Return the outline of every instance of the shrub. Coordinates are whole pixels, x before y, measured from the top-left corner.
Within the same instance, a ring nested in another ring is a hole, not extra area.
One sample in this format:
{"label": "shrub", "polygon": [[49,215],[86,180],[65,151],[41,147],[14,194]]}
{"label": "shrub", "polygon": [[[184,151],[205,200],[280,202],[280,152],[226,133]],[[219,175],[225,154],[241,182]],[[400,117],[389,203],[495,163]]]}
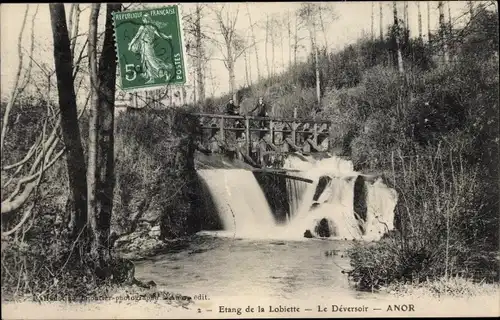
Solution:
{"label": "shrub", "polygon": [[352,270],[349,274],[359,288],[363,290],[379,288],[395,282],[420,282],[441,277],[464,276],[491,281],[498,280],[499,275],[494,253],[498,250],[498,239],[489,239],[487,234],[492,235],[492,230],[483,233],[483,224],[499,226],[497,214],[483,209],[477,200],[481,195],[480,183],[476,176],[481,167],[475,166],[465,166],[462,155],[451,148],[438,148],[433,154],[404,156],[400,150],[391,154],[395,157],[391,160],[393,173],[389,178],[399,195],[399,201],[396,208],[396,224],[401,233],[386,238],[378,243],[368,246],[356,245],[350,252]]}

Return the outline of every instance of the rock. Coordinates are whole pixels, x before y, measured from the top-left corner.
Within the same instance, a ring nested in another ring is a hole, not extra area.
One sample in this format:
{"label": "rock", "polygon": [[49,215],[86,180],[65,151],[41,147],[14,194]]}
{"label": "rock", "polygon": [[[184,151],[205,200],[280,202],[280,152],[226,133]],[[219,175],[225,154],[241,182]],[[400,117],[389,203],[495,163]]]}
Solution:
{"label": "rock", "polygon": [[329,224],[327,219],[326,218],[322,218],[324,219],[321,219],[317,226],[315,227],[315,231],[318,236],[323,237],[330,237],[331,234]]}
{"label": "rock", "polygon": [[317,202],[315,202],[311,205],[310,210],[312,210],[320,206],[321,205]]}
{"label": "rock", "polygon": [[313,238],[313,236],[310,230],[308,228],[304,233],[304,237],[307,238]]}
{"label": "rock", "polygon": [[147,257],[153,256],[162,250],[167,247],[167,243],[159,239],[159,226],[153,228],[148,232],[144,231],[138,232],[123,236],[117,239],[115,243],[115,248],[120,256],[135,260]]}
{"label": "rock", "polygon": [[316,188],[315,193],[313,197],[313,201],[319,201],[320,196],[323,194],[327,187],[330,182],[333,179],[327,176],[321,176],[319,180]]}
{"label": "rock", "polygon": [[162,215],[160,210],[153,210],[152,208],[148,208],[150,209],[144,213],[139,219],[140,222],[145,222],[153,224],[154,223],[160,220]]}
{"label": "rock", "polygon": [[150,237],[159,237],[161,234],[161,230],[159,225],[152,227],[148,234],[149,234]]}

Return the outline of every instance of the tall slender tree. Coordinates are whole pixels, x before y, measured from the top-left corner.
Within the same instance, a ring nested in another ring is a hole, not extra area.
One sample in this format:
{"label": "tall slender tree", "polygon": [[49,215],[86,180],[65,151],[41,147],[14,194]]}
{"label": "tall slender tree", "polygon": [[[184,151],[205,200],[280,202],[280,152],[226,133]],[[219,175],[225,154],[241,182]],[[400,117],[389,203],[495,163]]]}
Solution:
{"label": "tall slender tree", "polygon": [[271,70],[269,62],[268,49],[269,38],[270,28],[269,16],[270,15],[266,14],[265,31],[265,53],[264,51],[265,56],[267,73],[267,75],[268,79],[271,75]]}
{"label": "tall slender tree", "polygon": [[[325,47],[325,48],[328,52],[329,49],[328,40],[328,31],[327,31],[323,17],[323,12],[327,8],[323,7],[320,3],[320,7],[318,9],[318,13],[321,30],[322,33],[324,37]],[[372,35],[373,33],[373,16],[372,18]],[[373,6],[372,8],[372,17],[373,15]]]}
{"label": "tall slender tree", "polygon": [[447,1],[448,14],[448,18],[449,36],[453,35],[452,34],[452,19],[451,14],[450,1]]}
{"label": "tall slender tree", "polygon": [[97,217],[97,202],[96,198],[97,190],[97,142],[99,95],[99,82],[97,70],[97,25],[100,8],[100,4],[92,4],[91,8],[89,25],[88,50],[90,78],[91,100],[91,105],[89,109],[89,126],[88,145],[87,184],[87,195],[88,199],[87,204],[88,218],[89,224],[93,232],[93,237],[91,254],[95,261],[99,261],[99,236],[98,231],[99,229]]}
{"label": "tall slender tree", "polygon": [[409,6],[408,1],[405,1],[404,3],[405,19],[405,29],[406,29],[408,33],[410,29],[409,24],[409,15],[408,8]]}
{"label": "tall slender tree", "polygon": [[211,38],[212,41],[219,50],[223,57],[222,60],[229,74],[229,88],[234,101],[238,101],[237,93],[235,68],[237,60],[242,56],[245,51],[253,46],[253,43],[247,46],[242,36],[237,31],[236,26],[239,14],[239,6],[236,7],[234,12],[229,12],[229,9],[223,4],[221,5],[215,5],[211,7],[213,13],[215,17],[215,22],[218,27],[219,34],[222,38],[222,41],[215,37]]}
{"label": "tall slender tree", "polygon": [[[97,178],[96,209],[98,228],[94,233],[98,240],[98,244],[99,256],[106,264],[110,257],[110,249],[112,244],[108,242],[109,239],[111,220],[113,209],[113,197],[115,185],[114,131],[114,113],[116,90],[116,54],[114,40],[113,12],[117,12],[121,11],[122,3],[108,3],[106,6],[106,18],[103,44],[99,61],[98,71],[99,91],[99,104],[97,112],[98,119],[97,136]],[[161,94],[158,89],[155,93],[155,103],[159,104]]]}
{"label": "tall slender tree", "polygon": [[246,86],[250,86],[249,74],[248,65],[248,61],[246,52],[243,53],[243,54],[245,70],[245,84]]}
{"label": "tall slender tree", "polygon": [[74,213],[74,219],[72,219],[70,228],[72,236],[75,240],[84,230],[87,222],[87,195],[86,172],[85,160],[81,140],[78,121],[76,97],[73,79],[73,65],[64,4],[49,4],[49,8],[51,20],[54,51],[54,57],[56,74],[63,141],[66,149],[66,162],[69,181],[70,193],[70,201],[72,205]]}
{"label": "tall slender tree", "polygon": [[254,49],[256,62],[256,66],[258,79],[259,81],[261,78],[260,66],[259,59],[257,44],[254,30],[254,26],[252,22],[251,15],[249,10],[248,3],[246,3],[247,15],[249,20],[250,28],[252,36],[252,41]]}
{"label": "tall slender tree", "polygon": [[319,66],[319,59],[317,41],[317,19],[319,6],[317,4],[309,3],[303,3],[299,9],[301,19],[305,22],[308,27],[311,43],[311,53],[313,57],[314,61],[315,76],[316,88],[316,95],[318,106],[319,108],[321,105],[321,82]]}
{"label": "tall slender tree", "polygon": [[432,38],[430,23],[430,1],[427,1],[427,26],[428,42],[431,42]]}
{"label": "tall slender tree", "polygon": [[299,36],[299,12],[295,12],[295,23],[294,42],[294,65],[297,65],[297,55],[300,41],[302,40]]}
{"label": "tall slender tree", "polygon": [[383,2],[379,2],[379,25],[380,39],[382,42],[384,37],[383,24]]}
{"label": "tall slender tree", "polygon": [[269,32],[270,36],[271,46],[271,75],[275,75],[276,66],[275,61],[275,53],[277,32],[276,31],[277,24],[274,16],[271,17],[271,18],[269,27],[266,32]]}
{"label": "tall slender tree", "polygon": [[417,2],[418,18],[418,29],[419,39],[421,42],[423,38],[422,33],[422,22],[421,9],[420,2]]}
{"label": "tall slender tree", "polygon": [[406,28],[408,16],[407,18],[407,9],[406,11],[407,5],[407,1],[403,1],[403,27]]}
{"label": "tall slender tree", "polygon": [[439,19],[439,31],[441,46],[442,50],[443,62],[445,65],[449,63],[449,56],[447,40],[447,29],[445,24],[444,11],[444,5],[443,1],[439,1],[438,3]]}
{"label": "tall slender tree", "polygon": [[290,11],[288,8],[287,13],[287,20],[288,46],[288,67],[291,68],[292,64],[292,37],[291,22]]}
{"label": "tall slender tree", "polygon": [[404,70],[403,61],[400,44],[400,38],[401,34],[400,30],[398,14],[397,7],[397,1],[393,1],[393,7],[394,25],[395,35],[394,35],[396,43],[397,51],[397,55],[398,69],[400,74],[404,74]]}
{"label": "tall slender tree", "polygon": [[197,2],[195,10],[196,15],[195,24],[195,32],[196,54],[196,78],[197,82],[196,85],[198,92],[198,97],[199,101],[203,103],[205,99],[205,89],[204,64],[205,56],[203,48],[203,38],[201,29],[201,25],[202,9],[203,9],[202,4],[198,3]]}
{"label": "tall slender tree", "polygon": [[374,8],[375,4],[376,3],[372,2],[371,11],[371,38],[372,42],[374,38]]}

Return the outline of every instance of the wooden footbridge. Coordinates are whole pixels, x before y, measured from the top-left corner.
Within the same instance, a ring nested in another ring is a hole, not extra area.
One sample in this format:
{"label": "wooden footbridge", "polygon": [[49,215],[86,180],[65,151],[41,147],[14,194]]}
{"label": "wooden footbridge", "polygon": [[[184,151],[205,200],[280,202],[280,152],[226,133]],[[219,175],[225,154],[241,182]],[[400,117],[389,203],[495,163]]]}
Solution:
{"label": "wooden footbridge", "polygon": [[231,154],[256,168],[268,167],[280,159],[280,155],[297,152],[304,155],[329,151],[330,145],[329,141],[331,126],[331,122],[323,120],[312,120],[293,118],[259,117],[253,116],[237,116],[222,114],[214,114],[196,113],[192,115],[196,117],[203,133],[202,145],[212,153]]}

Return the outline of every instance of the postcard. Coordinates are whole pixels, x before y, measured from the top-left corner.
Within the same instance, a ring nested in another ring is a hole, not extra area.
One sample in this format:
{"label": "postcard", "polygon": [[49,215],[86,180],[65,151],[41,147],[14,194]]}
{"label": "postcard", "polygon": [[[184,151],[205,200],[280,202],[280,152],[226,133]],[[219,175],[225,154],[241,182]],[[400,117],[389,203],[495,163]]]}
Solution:
{"label": "postcard", "polygon": [[1,5],[1,181],[2,319],[190,319],[440,317],[500,316],[499,185],[498,6],[492,1],[398,1],[341,2],[65,3],[13,3]]}

